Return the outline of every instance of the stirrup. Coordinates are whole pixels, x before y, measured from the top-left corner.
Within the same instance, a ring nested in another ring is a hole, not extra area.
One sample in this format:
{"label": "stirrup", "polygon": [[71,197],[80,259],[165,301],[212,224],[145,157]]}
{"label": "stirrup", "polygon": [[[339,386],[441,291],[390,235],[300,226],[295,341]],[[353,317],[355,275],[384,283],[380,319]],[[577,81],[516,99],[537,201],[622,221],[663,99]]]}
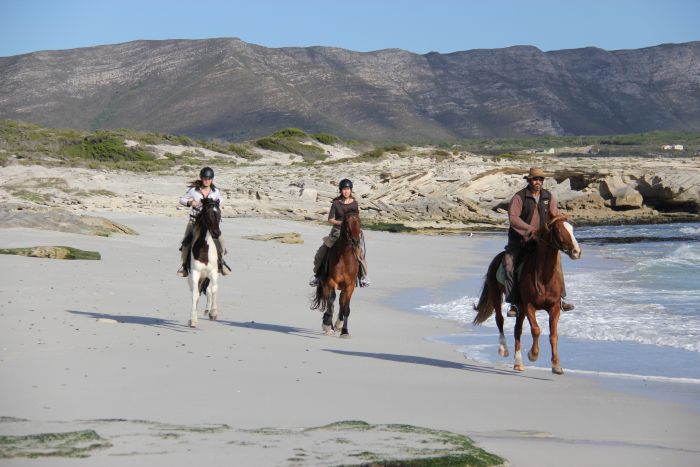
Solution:
{"label": "stirrup", "polygon": [[510,317],[516,317],[518,312],[518,309],[516,305],[512,304],[510,308],[507,313],[507,316]]}

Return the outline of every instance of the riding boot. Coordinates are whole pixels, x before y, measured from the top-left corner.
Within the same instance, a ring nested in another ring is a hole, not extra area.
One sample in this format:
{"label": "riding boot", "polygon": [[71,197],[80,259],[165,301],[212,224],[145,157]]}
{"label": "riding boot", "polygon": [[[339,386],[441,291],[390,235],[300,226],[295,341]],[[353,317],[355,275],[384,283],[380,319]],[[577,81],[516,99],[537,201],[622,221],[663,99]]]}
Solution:
{"label": "riding boot", "polygon": [[232,270],[228,265],[223,258],[219,258],[218,265],[219,273],[223,275],[224,276],[229,275],[232,271]]}
{"label": "riding boot", "polygon": [[511,306],[507,313],[507,316],[510,317],[516,317],[518,312],[518,308],[517,307],[515,304],[511,304]]}

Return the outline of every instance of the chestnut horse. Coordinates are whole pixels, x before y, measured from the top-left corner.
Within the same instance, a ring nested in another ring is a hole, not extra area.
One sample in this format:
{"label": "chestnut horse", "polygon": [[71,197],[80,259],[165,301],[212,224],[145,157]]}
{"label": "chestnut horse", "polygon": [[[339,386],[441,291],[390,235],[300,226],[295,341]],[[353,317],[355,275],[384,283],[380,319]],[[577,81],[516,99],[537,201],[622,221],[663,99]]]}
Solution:
{"label": "chestnut horse", "polygon": [[200,295],[206,293],[206,306],[204,314],[212,320],[216,320],[218,316],[217,304],[218,286],[218,254],[216,246],[213,240],[221,235],[220,225],[221,213],[218,202],[205,197],[202,201],[202,208],[195,221],[190,249],[188,282],[191,293],[191,315],[188,323],[190,327],[197,327],[197,303]]}
{"label": "chestnut horse", "polygon": [[[327,261],[328,266],[326,272],[322,274],[316,289],[315,295],[312,299],[311,309],[323,310],[322,327],[326,335],[332,335],[336,332],[340,332],[340,337],[350,337],[348,330],[348,319],[350,312],[350,302],[356,283],[359,267],[356,251],[360,248],[360,244],[362,237],[361,223],[357,211],[348,211],[345,215],[341,228],[340,236],[334,245],[329,251]],[[340,290],[339,305],[339,312],[337,321],[333,324],[334,303],[336,295],[336,290]]]}
{"label": "chestnut horse", "polygon": [[[549,319],[552,372],[556,374],[563,374],[558,355],[558,340],[557,327],[560,314],[561,296],[563,287],[559,251],[563,251],[572,259],[580,259],[581,250],[573,232],[573,227],[567,222],[565,215],[558,215],[549,221],[535,236],[536,247],[524,253],[522,259],[522,271],[518,283],[519,309],[514,330],[515,344],[515,360],[514,369],[518,371],[524,370],[521,354],[521,338],[524,319],[527,315],[533,339],[532,347],[528,354],[529,361],[537,361],[539,354],[539,342],[540,330],[536,317],[536,311],[542,309],[548,311]],[[473,307],[478,312],[473,322],[476,325],[483,323],[495,310],[497,326],[499,330],[499,354],[504,357],[509,356],[503,329],[504,320],[501,309],[504,287],[497,279],[497,271],[502,261],[504,252],[497,255],[492,261],[488,269],[478,304]]]}

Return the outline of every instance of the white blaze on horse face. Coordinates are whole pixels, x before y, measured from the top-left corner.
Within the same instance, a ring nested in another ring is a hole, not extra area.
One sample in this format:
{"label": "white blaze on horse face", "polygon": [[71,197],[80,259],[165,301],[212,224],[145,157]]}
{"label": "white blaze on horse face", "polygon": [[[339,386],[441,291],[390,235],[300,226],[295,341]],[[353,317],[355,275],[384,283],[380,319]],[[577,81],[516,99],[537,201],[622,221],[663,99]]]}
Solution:
{"label": "white blaze on horse face", "polygon": [[563,222],[565,227],[569,233],[572,241],[573,247],[569,256],[573,259],[579,259],[581,256],[581,249],[574,235],[572,225],[567,222]]}

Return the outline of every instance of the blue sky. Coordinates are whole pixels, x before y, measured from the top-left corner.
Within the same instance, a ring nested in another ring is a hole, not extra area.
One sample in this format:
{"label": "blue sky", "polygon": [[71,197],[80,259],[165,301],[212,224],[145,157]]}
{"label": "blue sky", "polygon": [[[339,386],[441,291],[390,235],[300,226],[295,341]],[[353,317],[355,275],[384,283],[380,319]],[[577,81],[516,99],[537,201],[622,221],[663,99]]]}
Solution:
{"label": "blue sky", "polygon": [[269,47],[308,46],[316,45],[340,47],[358,51],[399,48],[422,54],[431,51],[446,53],[460,50],[507,47],[513,45],[533,45],[545,51],[593,46],[611,50],[647,47],[662,43],[700,40],[700,0],[606,0],[476,0],[472,1],[440,0],[421,1],[413,0],[298,0],[294,1],[270,0],[190,0],[0,0],[0,57],[42,50],[64,49],[126,42],[139,39],[194,39],[218,37],[238,37],[245,41]]}

